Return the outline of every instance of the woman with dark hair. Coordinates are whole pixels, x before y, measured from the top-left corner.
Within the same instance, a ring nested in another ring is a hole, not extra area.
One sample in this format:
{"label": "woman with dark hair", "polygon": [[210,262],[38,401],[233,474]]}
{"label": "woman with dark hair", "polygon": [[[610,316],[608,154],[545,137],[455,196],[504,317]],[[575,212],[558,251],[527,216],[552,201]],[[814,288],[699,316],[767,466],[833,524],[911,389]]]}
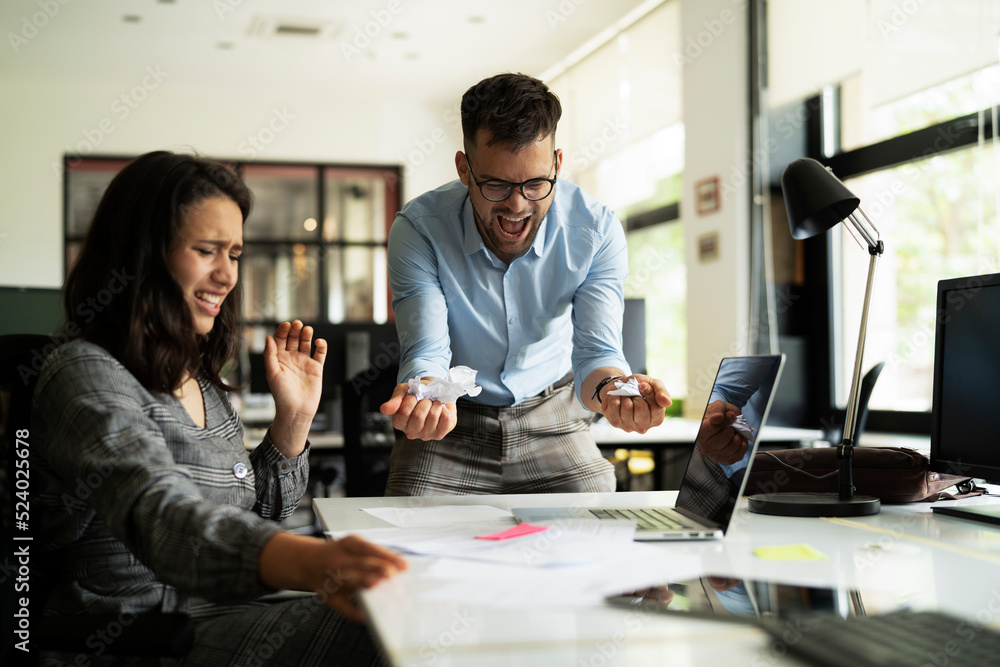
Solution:
{"label": "woman with dark hair", "polygon": [[[65,287],[65,341],[46,358],[34,394],[33,471],[41,480],[42,547],[59,563],[45,611],[52,614],[186,612],[196,621],[195,646],[181,665],[272,665],[367,664],[381,660],[364,626],[350,621],[362,620],[352,595],[407,567],[399,555],[355,537],[329,541],[283,531],[278,526],[297,506],[308,480],[308,432],[320,400],[326,341],[312,341],[312,329],[298,321],[281,323],[266,342],[264,356],[267,379],[275,399],[276,415],[264,440],[250,453],[244,445],[242,425],[227,399],[222,370],[240,345],[238,259],[242,249],[242,228],[251,208],[251,194],[238,176],[224,165],[192,156],[155,151],[133,161],[115,177],[100,202],[86,240]],[[320,596],[277,603],[251,601],[278,588],[317,592]]]}

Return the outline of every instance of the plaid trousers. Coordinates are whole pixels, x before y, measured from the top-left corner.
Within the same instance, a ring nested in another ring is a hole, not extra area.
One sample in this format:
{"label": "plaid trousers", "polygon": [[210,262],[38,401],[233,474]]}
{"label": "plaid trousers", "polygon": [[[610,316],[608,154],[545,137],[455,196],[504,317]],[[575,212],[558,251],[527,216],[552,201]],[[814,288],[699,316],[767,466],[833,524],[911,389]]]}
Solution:
{"label": "plaid trousers", "polygon": [[512,407],[483,406],[460,398],[457,404],[457,426],[441,441],[410,440],[398,431],[391,455],[386,496],[579,492],[607,492],[615,490],[614,466],[602,456],[589,430],[595,415],[580,404],[575,395],[571,374],[538,395]]}

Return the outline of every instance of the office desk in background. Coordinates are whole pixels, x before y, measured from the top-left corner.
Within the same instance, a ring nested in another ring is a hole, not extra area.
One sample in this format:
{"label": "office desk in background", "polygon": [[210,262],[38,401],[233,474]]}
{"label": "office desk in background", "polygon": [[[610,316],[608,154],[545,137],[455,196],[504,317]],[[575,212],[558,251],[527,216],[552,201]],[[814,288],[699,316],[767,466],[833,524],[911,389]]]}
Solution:
{"label": "office desk in background", "polygon": [[[494,606],[485,600],[448,601],[428,599],[438,584],[420,576],[434,559],[410,556],[410,570],[361,595],[374,630],[395,666],[487,667],[496,665],[598,667],[648,665],[693,666],[802,665],[786,655],[786,649],[752,626],[634,612],[599,604],[582,608],[556,605],[517,609]],[[775,517],[748,513],[745,500],[741,502],[725,539],[695,543],[655,543],[667,554],[691,554],[701,559],[703,573],[858,591],[866,613],[873,614],[908,606],[917,609],[938,609],[1000,628],[1000,528],[932,515],[929,503],[884,507],[879,515],[846,520]],[[355,531],[389,525],[360,510],[373,507],[421,507],[437,505],[489,505],[505,509],[521,506],[628,503],[636,505],[673,504],[676,492],[639,493],[315,499],[314,507],[322,525],[329,531]],[[824,555],[820,560],[762,560],[753,553],[760,547],[807,544]],[[996,502],[998,498],[973,498],[954,503]]]}
{"label": "office desk in background", "polygon": [[[652,459],[652,490],[677,489],[700,426],[700,420],[669,418],[662,424],[644,434],[628,433],[613,427],[604,420],[597,420],[590,429],[598,446],[606,456],[613,457],[616,450],[637,451],[649,451]],[[342,433],[315,431],[310,434],[311,448],[319,461],[340,456],[345,460],[344,475],[356,474],[367,478],[385,476],[373,474],[370,468],[373,460],[387,459],[393,442],[388,434],[376,433],[379,441],[361,446],[360,450],[345,451],[345,437]],[[765,425],[761,438],[761,447],[774,449],[812,446],[824,436],[821,430]],[[865,433],[861,441],[862,446],[904,446],[929,451],[929,439],[925,436],[906,436],[872,433]],[[346,495],[375,495],[384,487],[370,480],[350,484],[355,489],[366,489],[367,493],[352,492]],[[267,429],[261,426],[253,427],[246,428],[246,441],[250,449],[259,443]],[[329,487],[334,480],[325,480],[324,484]],[[344,484],[345,479],[336,479],[337,483]]]}
{"label": "office desk in background", "polygon": [[[678,488],[701,424],[700,420],[676,418],[668,418],[659,426],[649,430],[644,434],[625,432],[612,426],[605,420],[599,419],[591,426],[591,432],[599,448],[606,454],[612,454],[615,449],[650,452],[653,460],[653,490],[669,490]],[[764,425],[760,440],[761,447],[780,448],[791,448],[807,446],[822,438],[822,431],[815,429],[806,429]]]}
{"label": "office desk in background", "polygon": [[[596,421],[591,430],[597,444],[606,455],[613,456],[615,450],[650,451],[653,461],[653,490],[664,490],[677,488],[700,425],[698,420],[672,418],[644,434],[628,433],[613,427],[604,420]],[[822,432],[818,430],[765,426],[761,440],[762,446],[779,447],[807,446],[822,437]],[[338,455],[344,457],[360,452],[345,452],[345,437],[342,433],[314,431],[309,435],[312,451],[318,456]],[[245,437],[248,448],[253,448],[260,442],[267,430],[267,426],[246,426]],[[362,445],[375,456],[380,454],[387,459],[392,442],[388,436],[377,434],[381,439],[375,446]],[[362,461],[352,461],[353,465],[347,468],[347,473],[366,474]],[[361,488],[375,489],[370,484]]]}

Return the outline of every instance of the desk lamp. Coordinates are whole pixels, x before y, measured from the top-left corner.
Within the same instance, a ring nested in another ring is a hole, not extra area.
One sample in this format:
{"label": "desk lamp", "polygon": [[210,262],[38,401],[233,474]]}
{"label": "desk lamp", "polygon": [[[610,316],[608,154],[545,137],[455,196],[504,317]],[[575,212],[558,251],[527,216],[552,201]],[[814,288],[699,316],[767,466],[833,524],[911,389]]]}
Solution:
{"label": "desk lamp", "polygon": [[[806,517],[835,516],[862,516],[876,514],[880,511],[880,501],[876,496],[854,495],[852,471],[853,448],[855,444],[862,364],[873,284],[877,263],[884,250],[883,242],[878,238],[878,231],[859,206],[860,201],[832,172],[815,159],[801,158],[789,164],[782,173],[781,182],[792,238],[806,239],[823,233],[842,221],[849,223],[848,231],[855,230],[866,242],[870,258],[858,342],[842,440],[837,449],[839,470],[839,493],[766,493],[751,495],[749,499],[749,511],[765,514]],[[855,210],[861,214],[863,221],[855,215]]]}

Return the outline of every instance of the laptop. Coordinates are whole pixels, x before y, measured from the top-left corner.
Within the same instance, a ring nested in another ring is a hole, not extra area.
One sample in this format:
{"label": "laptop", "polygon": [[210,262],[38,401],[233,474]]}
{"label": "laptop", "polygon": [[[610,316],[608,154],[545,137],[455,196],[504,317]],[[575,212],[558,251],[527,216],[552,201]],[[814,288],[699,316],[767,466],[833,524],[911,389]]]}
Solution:
{"label": "laptop", "polygon": [[748,451],[740,461],[734,464],[719,463],[703,453],[700,444],[705,427],[699,430],[678,493],[676,505],[659,507],[630,507],[626,506],[584,507],[512,508],[512,513],[519,522],[534,522],[573,518],[632,520],[636,522],[635,541],[645,541],[718,539],[724,535],[729,526],[737,500],[743,494],[750,465],[757,450],[758,436],[765,422],[785,360],[784,354],[724,358],[720,363],[705,412],[717,401],[723,401],[739,408],[742,413],[730,428],[745,434],[749,442]]}

